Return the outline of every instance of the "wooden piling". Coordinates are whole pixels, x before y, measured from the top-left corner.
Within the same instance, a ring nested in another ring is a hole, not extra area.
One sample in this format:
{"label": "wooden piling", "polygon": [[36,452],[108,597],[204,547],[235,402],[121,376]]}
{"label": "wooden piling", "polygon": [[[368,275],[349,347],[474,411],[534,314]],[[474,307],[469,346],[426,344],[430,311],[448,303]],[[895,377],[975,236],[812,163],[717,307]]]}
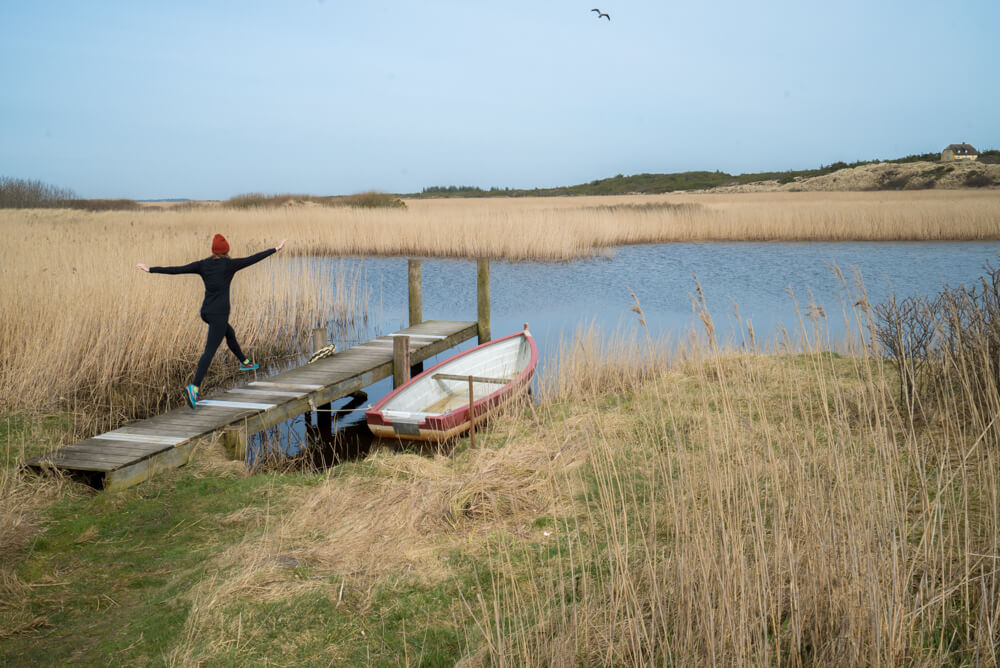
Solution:
{"label": "wooden piling", "polygon": [[408,259],[409,326],[411,327],[422,323],[422,267],[421,260],[417,259]]}
{"label": "wooden piling", "polygon": [[393,339],[393,374],[394,388],[398,388],[410,379],[410,336],[395,336]]}
{"label": "wooden piling", "polygon": [[245,460],[249,437],[246,422],[225,427],[222,432],[222,444],[227,455],[230,459],[237,460]]}
{"label": "wooden piling", "polygon": [[490,264],[488,258],[480,258],[477,262],[477,306],[478,342],[482,344],[491,340],[490,307]]}
{"label": "wooden piling", "polygon": [[328,345],[328,338],[327,329],[322,327],[313,328],[312,333],[312,343],[313,353]]}
{"label": "wooden piling", "polygon": [[[408,264],[409,326],[414,326],[422,323],[422,261],[418,259],[409,259]],[[410,370],[411,376],[417,375],[423,371],[423,363],[419,362],[412,366]]]}
{"label": "wooden piling", "polygon": [[[326,403],[316,407],[316,418],[317,426],[321,433],[328,434],[332,431],[332,403]],[[312,331],[312,345],[314,354],[319,350],[329,344],[328,330],[323,326],[322,328],[314,328]]]}

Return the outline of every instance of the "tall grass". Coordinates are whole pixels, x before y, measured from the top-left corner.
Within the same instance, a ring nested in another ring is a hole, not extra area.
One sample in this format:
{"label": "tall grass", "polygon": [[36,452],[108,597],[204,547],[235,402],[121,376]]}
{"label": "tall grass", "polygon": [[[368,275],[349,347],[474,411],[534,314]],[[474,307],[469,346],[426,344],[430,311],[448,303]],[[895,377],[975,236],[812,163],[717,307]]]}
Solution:
{"label": "tall grass", "polygon": [[[482,448],[433,458],[382,450],[368,457],[362,473],[335,472],[289,500],[263,533],[226,553],[202,588],[192,593],[191,613],[171,659],[176,664],[223,661],[238,638],[261,638],[271,626],[262,602],[292,601],[306,592],[349,604],[352,615],[371,615],[379,595],[414,580],[457,593],[451,607],[413,611],[402,631],[419,636],[423,617],[454,625],[465,635],[460,666],[591,665],[996,665],[1000,642],[1000,446],[955,400],[933,425],[917,426],[895,407],[895,373],[860,340],[846,357],[818,349],[813,325],[796,344],[769,349],[724,350],[706,333],[672,344],[583,328],[543,382],[543,403],[494,423]],[[345,638],[333,657],[363,643],[396,645],[400,629],[381,626],[370,639]],[[280,558],[307,565],[311,578],[300,579],[281,573]]]}
{"label": "tall grass", "polygon": [[[242,226],[236,218],[222,228],[193,219],[166,216],[145,218],[132,214],[33,211],[0,217],[6,242],[0,250],[0,280],[5,286],[0,299],[0,413],[35,413],[60,410],[76,413],[83,433],[163,410],[180,402],[179,388],[188,382],[204,344],[205,328],[198,315],[203,288],[198,276],[149,275],[134,268],[136,261],[154,265],[179,265],[208,255],[212,234],[222,231],[230,238],[234,255],[246,255],[274,245],[286,232],[279,227]],[[239,273],[233,284],[233,311],[230,319],[246,353],[265,363],[304,349],[311,327],[328,326],[348,331],[367,318],[366,297],[357,277],[338,265],[280,254]],[[235,376],[235,363],[223,346],[205,383],[210,388]]]}
{"label": "tall grass", "polygon": [[[934,423],[918,426],[897,405],[895,372],[859,344],[846,359],[821,351],[804,333],[802,349],[723,351],[709,337],[690,339],[674,352],[677,363],[652,378],[619,341],[604,346],[590,336],[571,348],[587,361],[560,366],[555,382],[562,409],[587,418],[587,428],[568,430],[566,442],[589,453],[588,468],[554,474],[554,484],[583,490],[584,505],[558,522],[549,548],[557,557],[543,561],[536,545],[497,540],[489,554],[490,584],[466,606],[478,630],[468,642],[481,647],[467,665],[885,665],[996,664],[1000,651],[1000,443],[992,424],[1000,409],[995,390],[991,404],[943,391]],[[595,367],[606,376],[616,367],[619,376],[609,384],[630,418],[608,407],[609,392],[591,383]],[[970,365],[989,364],[971,350]]]}

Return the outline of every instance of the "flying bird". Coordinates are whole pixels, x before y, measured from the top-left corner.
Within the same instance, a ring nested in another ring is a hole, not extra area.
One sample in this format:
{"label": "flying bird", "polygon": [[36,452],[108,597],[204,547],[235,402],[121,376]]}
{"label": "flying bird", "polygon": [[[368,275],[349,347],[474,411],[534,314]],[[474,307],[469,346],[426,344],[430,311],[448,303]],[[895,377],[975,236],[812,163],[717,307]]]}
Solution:
{"label": "flying bird", "polygon": [[606,13],[601,12],[599,9],[595,8],[590,11],[596,12],[598,14],[597,18],[599,19],[603,17],[610,21],[610,16]]}

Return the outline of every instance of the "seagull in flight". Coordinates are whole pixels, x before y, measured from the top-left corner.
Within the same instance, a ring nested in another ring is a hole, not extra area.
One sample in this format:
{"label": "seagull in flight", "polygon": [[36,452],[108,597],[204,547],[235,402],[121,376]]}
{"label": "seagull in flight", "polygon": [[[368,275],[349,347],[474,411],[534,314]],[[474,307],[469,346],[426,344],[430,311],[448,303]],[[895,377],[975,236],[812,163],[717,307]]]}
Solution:
{"label": "seagull in flight", "polygon": [[598,14],[597,18],[599,19],[601,18],[605,18],[609,21],[611,20],[609,15],[606,13],[601,12],[599,9],[595,8],[590,11],[596,12]]}

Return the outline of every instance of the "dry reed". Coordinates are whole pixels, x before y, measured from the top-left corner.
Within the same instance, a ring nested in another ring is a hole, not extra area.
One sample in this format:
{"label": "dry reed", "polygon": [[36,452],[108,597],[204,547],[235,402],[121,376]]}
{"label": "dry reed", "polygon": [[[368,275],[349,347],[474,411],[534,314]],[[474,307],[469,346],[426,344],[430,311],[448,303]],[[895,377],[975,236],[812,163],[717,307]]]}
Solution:
{"label": "dry reed", "polygon": [[[0,413],[66,410],[76,413],[82,430],[103,429],[128,419],[162,410],[180,402],[179,388],[190,378],[204,343],[205,326],[197,316],[203,291],[199,277],[150,275],[133,269],[136,262],[158,265],[181,265],[206,255],[212,233],[222,230],[231,238],[234,255],[245,255],[274,245],[286,232],[278,225],[243,227],[236,215],[224,226],[165,214],[151,219],[129,214],[96,214],[31,212],[0,214],[0,223],[7,241],[0,253],[0,277],[6,287],[0,299]],[[336,263],[319,263],[308,257],[278,255],[240,273],[233,284],[233,324],[244,350],[263,362],[304,349],[311,327],[331,325],[334,336],[352,334],[367,316],[366,296],[358,278]],[[223,345],[205,385],[219,385],[235,375],[235,363]]]}
{"label": "dry reed", "polygon": [[[620,423],[599,420],[583,435],[592,477],[584,514],[567,517],[558,527],[565,540],[554,566],[535,565],[542,577],[526,578],[514,566],[536,552],[499,542],[490,555],[494,586],[470,607],[483,648],[467,665],[704,665],[938,665],[951,662],[995,666],[1000,648],[1000,449],[990,425],[1000,409],[995,396],[987,415],[969,416],[961,397],[939,396],[942,409],[933,424],[918,429],[895,405],[893,373],[859,346],[843,360],[809,347],[802,353],[724,352],[693,338],[674,357],[687,359],[649,381],[637,377],[637,364],[626,358],[615,386],[639,388],[625,395],[633,417]],[[606,414],[608,396],[588,382],[594,365],[609,374],[609,365],[600,358],[560,369],[570,376],[553,383],[581,414]]]}
{"label": "dry reed", "polygon": [[[642,342],[585,330],[564,350],[583,360],[550,368],[547,402],[493,425],[484,448],[434,459],[378,450],[367,461],[373,473],[360,478],[336,474],[274,505],[268,517],[253,519],[261,533],[226,553],[213,570],[218,574],[192,594],[193,606],[172,662],[212,662],[266,632],[266,620],[228,614],[250,601],[284,600],[317,588],[361,615],[372,613],[372,588],[404,576],[437,583],[455,575],[445,556],[457,549],[477,556],[489,578],[484,588],[465,589],[452,614],[466,633],[466,665],[856,665],[968,663],[994,666],[1000,638],[1000,452],[963,413],[944,411],[935,424],[919,430],[894,407],[894,374],[860,344],[845,358],[814,350],[725,351],[699,336],[657,354],[657,369],[651,374]],[[303,580],[294,574],[300,566],[313,575]],[[595,372],[609,384],[591,383]]]}

